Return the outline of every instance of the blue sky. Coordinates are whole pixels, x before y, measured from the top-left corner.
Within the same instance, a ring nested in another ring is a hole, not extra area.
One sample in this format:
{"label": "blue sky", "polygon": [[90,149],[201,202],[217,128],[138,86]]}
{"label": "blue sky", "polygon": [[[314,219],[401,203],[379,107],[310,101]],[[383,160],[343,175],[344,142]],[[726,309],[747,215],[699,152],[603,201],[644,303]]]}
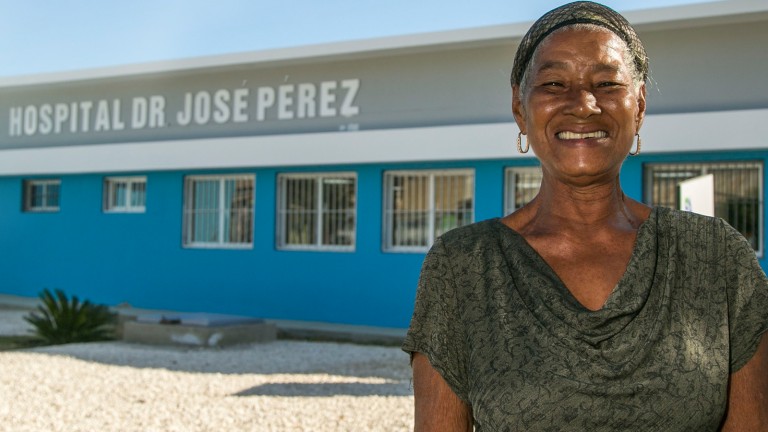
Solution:
{"label": "blue sky", "polygon": [[[15,76],[129,64],[349,40],[447,30],[534,20],[544,12],[565,2],[548,0],[480,0],[456,2],[429,0],[271,0],[221,0],[213,1],[191,0],[14,0],[0,0],[0,76]],[[689,3],[699,3],[705,0],[605,0],[605,4],[622,11]]]}

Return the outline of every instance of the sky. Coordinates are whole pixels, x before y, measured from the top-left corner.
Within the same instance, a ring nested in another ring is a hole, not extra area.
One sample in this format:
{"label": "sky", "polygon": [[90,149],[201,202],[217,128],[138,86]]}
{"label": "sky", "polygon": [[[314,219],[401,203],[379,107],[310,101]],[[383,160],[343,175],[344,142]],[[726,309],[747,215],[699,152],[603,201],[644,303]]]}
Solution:
{"label": "sky", "polygon": [[[139,0],[0,0],[0,77],[17,76],[105,67],[334,42],[533,21],[545,12],[565,2],[565,0],[480,0],[464,1],[406,0]],[[604,0],[605,4],[621,12],[640,9],[703,2],[707,0]]]}

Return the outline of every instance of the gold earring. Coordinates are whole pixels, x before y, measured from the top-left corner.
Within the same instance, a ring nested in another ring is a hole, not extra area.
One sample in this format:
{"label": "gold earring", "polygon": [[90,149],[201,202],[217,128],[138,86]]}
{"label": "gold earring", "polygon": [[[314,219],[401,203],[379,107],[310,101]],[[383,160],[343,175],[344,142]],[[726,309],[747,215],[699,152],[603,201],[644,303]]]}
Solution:
{"label": "gold earring", "polygon": [[519,153],[524,154],[528,152],[530,147],[530,144],[529,144],[526,139],[526,145],[525,150],[523,150],[522,145],[522,138],[521,138],[523,134],[521,130],[518,134],[517,139],[517,148],[519,152]]}
{"label": "gold earring", "polygon": [[636,150],[637,151],[633,152],[630,150],[629,155],[634,156],[640,154],[641,150],[641,139],[639,134],[640,133],[636,134],[637,139],[637,143]]}

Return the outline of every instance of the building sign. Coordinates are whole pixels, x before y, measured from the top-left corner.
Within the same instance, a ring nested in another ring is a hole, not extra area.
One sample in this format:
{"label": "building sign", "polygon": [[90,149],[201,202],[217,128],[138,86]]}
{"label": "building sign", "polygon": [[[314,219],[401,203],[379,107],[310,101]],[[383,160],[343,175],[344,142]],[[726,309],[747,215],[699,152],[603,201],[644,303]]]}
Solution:
{"label": "building sign", "polygon": [[183,68],[127,68],[123,75],[118,67],[101,72],[68,73],[49,79],[0,80],[0,150],[117,144],[220,139],[350,131],[434,127],[450,125],[513,122],[509,107],[508,68],[509,46],[495,45],[491,47],[464,48],[431,52],[384,53],[255,61],[219,65],[206,61],[206,66]]}
{"label": "building sign", "polygon": [[41,135],[80,134],[110,131],[123,131],[173,127],[202,126],[215,124],[263,122],[270,118],[282,121],[301,119],[349,117],[357,116],[360,112],[356,99],[360,86],[360,79],[346,79],[337,81],[323,81],[318,84],[310,83],[288,84],[276,86],[261,86],[254,89],[246,88],[203,90],[192,92],[185,92],[175,104],[178,108],[169,111],[168,96],[159,94],[155,95],[69,102],[58,102],[52,101],[36,104],[11,106],[7,115],[9,138],[20,138]]}

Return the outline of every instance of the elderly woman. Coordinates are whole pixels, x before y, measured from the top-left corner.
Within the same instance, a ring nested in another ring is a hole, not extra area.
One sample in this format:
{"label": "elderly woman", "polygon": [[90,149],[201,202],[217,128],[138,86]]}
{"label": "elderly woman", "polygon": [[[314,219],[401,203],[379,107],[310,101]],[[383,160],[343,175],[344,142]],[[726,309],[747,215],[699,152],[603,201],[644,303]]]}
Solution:
{"label": "elderly woman", "polygon": [[529,145],[541,162],[543,177],[540,192],[529,204],[510,215],[453,230],[437,240],[424,261],[414,314],[403,349],[412,354],[416,431],[561,431],[768,431],[768,336],[768,281],[745,238],[722,220],[663,208],[650,208],[624,195],[618,178],[624,158],[640,151],[640,131],[646,108],[647,55],[634,30],[619,13],[593,2],[575,2],[552,10],[538,20],[520,42],[512,73],[512,108],[519,129],[518,148],[525,153]]}

